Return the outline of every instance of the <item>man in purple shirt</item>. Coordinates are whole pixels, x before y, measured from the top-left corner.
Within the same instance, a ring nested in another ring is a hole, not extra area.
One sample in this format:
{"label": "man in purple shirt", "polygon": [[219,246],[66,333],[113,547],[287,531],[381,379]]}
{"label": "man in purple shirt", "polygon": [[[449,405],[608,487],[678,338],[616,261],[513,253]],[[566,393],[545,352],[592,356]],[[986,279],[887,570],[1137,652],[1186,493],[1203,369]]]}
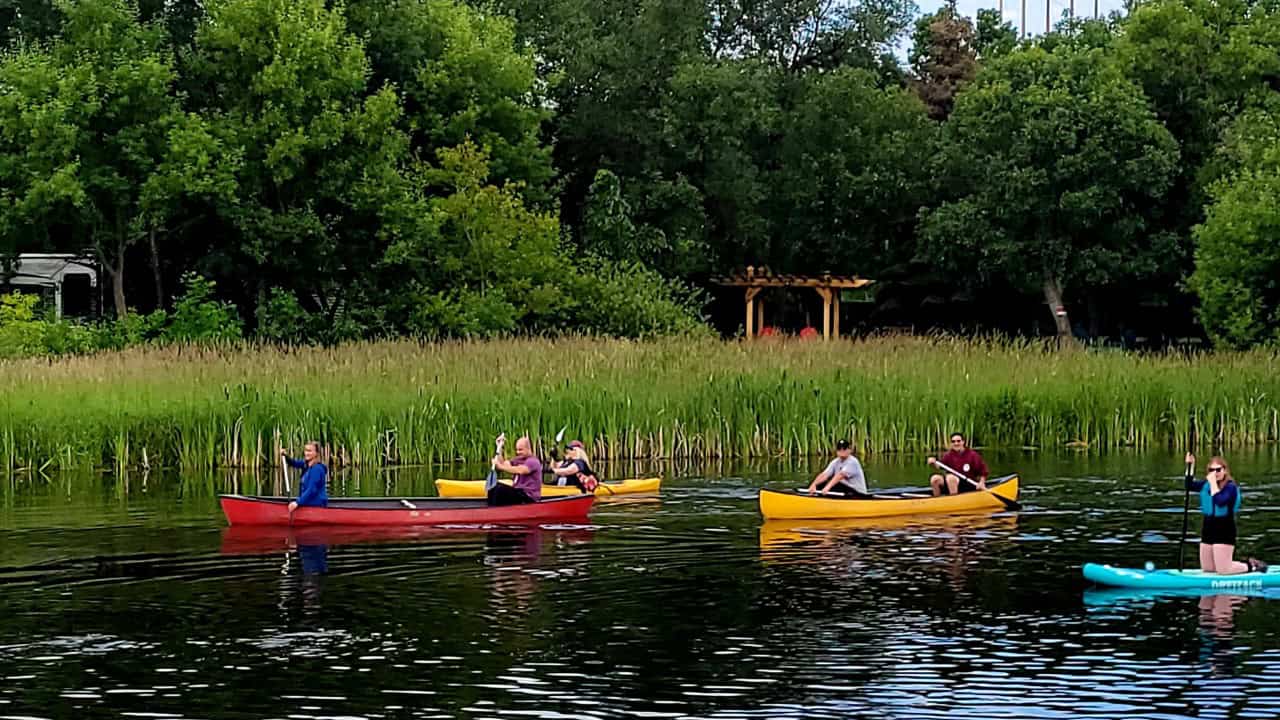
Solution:
{"label": "man in purple shirt", "polygon": [[526,436],[521,436],[516,443],[516,456],[508,462],[503,456],[501,448],[494,459],[494,467],[500,471],[510,473],[515,477],[511,487],[501,482],[488,491],[488,505],[510,505],[537,502],[541,498],[542,475],[542,463],[533,455],[530,439]]}

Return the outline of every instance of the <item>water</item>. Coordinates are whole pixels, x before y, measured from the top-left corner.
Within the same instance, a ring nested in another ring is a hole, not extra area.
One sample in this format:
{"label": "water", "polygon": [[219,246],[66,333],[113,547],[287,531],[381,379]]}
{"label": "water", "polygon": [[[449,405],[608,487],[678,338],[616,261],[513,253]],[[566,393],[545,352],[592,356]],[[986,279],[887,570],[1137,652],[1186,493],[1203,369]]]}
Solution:
{"label": "water", "polygon": [[[660,498],[599,502],[590,525],[497,531],[425,529],[397,534],[242,532],[225,529],[209,482],[99,478],[15,482],[0,491],[0,717],[437,718],[1184,718],[1270,718],[1280,713],[1280,601],[1226,595],[1162,598],[1089,589],[1078,573],[1085,560],[1168,566],[1175,556],[1181,509],[1176,457],[1047,457],[1017,454],[994,457],[996,466],[1022,469],[1025,512],[980,517],[763,524],[755,508],[757,487],[802,485],[818,467],[709,468],[667,480]],[[1280,561],[1275,511],[1280,495],[1280,460],[1270,454],[1233,459],[1247,493],[1240,550]],[[425,493],[434,472],[402,471],[394,476],[347,479],[348,492]],[[872,482],[884,488],[920,482],[920,467],[868,461]]]}

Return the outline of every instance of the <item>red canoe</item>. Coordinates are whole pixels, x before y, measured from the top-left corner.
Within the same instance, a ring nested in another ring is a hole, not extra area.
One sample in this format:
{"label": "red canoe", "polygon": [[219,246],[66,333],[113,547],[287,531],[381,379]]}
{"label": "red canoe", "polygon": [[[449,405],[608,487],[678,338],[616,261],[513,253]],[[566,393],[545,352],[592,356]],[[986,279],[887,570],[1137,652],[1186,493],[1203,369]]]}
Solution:
{"label": "red canoe", "polygon": [[300,507],[290,516],[288,509],[289,498],[222,495],[219,501],[230,525],[329,525],[364,526],[562,522],[586,519],[595,499],[593,494],[547,499],[535,503],[491,507],[482,499],[400,498],[331,498],[327,507]]}

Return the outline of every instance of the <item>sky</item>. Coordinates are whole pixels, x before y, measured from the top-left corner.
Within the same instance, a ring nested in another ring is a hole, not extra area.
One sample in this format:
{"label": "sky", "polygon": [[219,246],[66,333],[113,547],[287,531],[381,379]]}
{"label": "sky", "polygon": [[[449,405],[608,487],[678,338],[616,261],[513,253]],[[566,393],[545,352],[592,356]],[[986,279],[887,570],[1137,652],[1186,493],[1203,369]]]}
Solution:
{"label": "sky", "polygon": [[[1045,0],[1027,0],[1026,13],[1026,31],[1032,35],[1044,34],[1046,14]],[[971,18],[976,16],[977,10],[985,8],[999,8],[999,0],[957,0],[957,8],[960,13]],[[1004,18],[1021,31],[1021,0],[1004,0]],[[1051,26],[1060,20],[1069,8],[1069,0],[1049,0]],[[1123,0],[1097,0],[1099,17],[1114,11],[1123,11]],[[1075,12],[1078,17],[1092,17],[1094,12],[1094,0],[1075,0]],[[920,14],[932,13],[944,5],[946,0],[916,0]],[[909,36],[900,43],[898,54],[905,59],[908,50]]]}

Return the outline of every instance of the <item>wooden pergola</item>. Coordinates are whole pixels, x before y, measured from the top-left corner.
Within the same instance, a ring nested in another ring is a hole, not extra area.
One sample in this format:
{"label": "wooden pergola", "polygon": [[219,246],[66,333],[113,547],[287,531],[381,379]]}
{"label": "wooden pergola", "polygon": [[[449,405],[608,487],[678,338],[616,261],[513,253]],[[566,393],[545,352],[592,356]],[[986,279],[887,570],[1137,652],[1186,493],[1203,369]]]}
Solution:
{"label": "wooden pergola", "polygon": [[753,338],[764,326],[764,301],[756,298],[762,290],[768,288],[813,288],[823,300],[822,330],[824,339],[839,336],[840,302],[840,290],[862,288],[872,284],[874,280],[852,276],[838,276],[827,273],[819,276],[773,274],[766,268],[755,268],[749,265],[745,271],[728,276],[712,278],[720,286],[745,288],[746,338]]}

